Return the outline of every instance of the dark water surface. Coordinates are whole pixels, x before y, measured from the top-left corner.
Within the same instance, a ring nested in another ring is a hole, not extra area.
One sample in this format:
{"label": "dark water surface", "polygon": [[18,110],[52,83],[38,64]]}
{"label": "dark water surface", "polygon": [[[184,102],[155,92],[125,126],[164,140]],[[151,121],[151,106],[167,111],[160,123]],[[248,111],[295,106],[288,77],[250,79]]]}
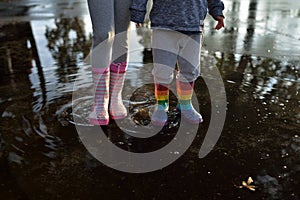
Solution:
{"label": "dark water surface", "polygon": [[[300,58],[300,5],[298,1],[285,1],[225,0],[226,29],[218,32],[213,29],[215,22],[207,18],[202,55],[202,68],[216,66],[219,70],[225,85],[227,100],[227,108],[226,119],[222,133],[215,147],[206,157],[199,159],[198,153],[209,125],[211,113],[211,102],[206,83],[202,76],[197,80],[195,89],[201,112],[205,120],[199,127],[196,137],[189,149],[175,162],[160,170],[142,174],[131,174],[118,171],[105,166],[91,155],[82,144],[75,128],[74,115],[82,118],[82,125],[87,126],[86,118],[93,98],[87,95],[72,108],[72,97],[75,81],[78,87],[74,90],[84,90],[92,86],[91,79],[90,66],[84,62],[89,53],[91,44],[91,26],[85,1],[65,1],[18,1],[14,3],[0,0],[0,181],[0,199],[250,199],[300,199]],[[131,123],[141,126],[149,124],[149,113],[155,102],[152,84],[144,84],[152,80],[151,71],[150,31],[146,29],[136,31],[132,27],[130,61],[124,89],[124,102],[129,111],[129,115],[122,123]],[[136,139],[123,134],[116,123],[112,121],[105,132],[115,144],[121,148],[134,152],[148,152],[161,148],[173,139],[180,124],[179,115],[172,108],[169,114],[171,122],[157,135],[148,139]],[[255,181],[251,185],[257,186],[253,192],[241,183],[250,177]],[[171,108],[176,104],[176,97],[171,94]],[[170,154],[179,154],[182,152],[170,152]]]}

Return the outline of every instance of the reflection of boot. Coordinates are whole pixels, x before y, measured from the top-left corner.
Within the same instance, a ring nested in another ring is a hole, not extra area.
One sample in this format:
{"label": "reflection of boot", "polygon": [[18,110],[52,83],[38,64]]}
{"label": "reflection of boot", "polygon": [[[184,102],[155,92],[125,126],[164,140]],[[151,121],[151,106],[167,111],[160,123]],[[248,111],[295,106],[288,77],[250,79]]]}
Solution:
{"label": "reflection of boot", "polygon": [[118,64],[112,63],[110,66],[110,104],[109,109],[110,117],[113,119],[121,119],[126,117],[127,116],[127,112],[126,108],[123,103],[122,98],[122,90],[124,85],[124,81],[126,74],[127,64],[126,62],[122,62],[120,63],[116,63]]}
{"label": "reflection of boot", "polygon": [[164,85],[157,83],[155,83],[155,97],[157,102],[155,108],[151,117],[151,120],[154,125],[163,126],[166,124],[168,118],[167,113],[169,106],[169,85]]}
{"label": "reflection of boot", "polygon": [[203,121],[202,117],[194,108],[191,102],[192,95],[194,86],[194,82],[182,82],[178,80],[176,80],[177,91],[178,99],[178,103],[177,107],[181,112],[181,116],[190,123],[193,124],[197,124],[202,122]]}
{"label": "reflection of boot", "polygon": [[96,68],[92,67],[92,72],[94,87],[94,103],[92,111],[89,116],[89,120],[90,124],[97,125],[107,125],[109,121],[108,109],[109,97],[109,81],[110,75],[109,68]]}

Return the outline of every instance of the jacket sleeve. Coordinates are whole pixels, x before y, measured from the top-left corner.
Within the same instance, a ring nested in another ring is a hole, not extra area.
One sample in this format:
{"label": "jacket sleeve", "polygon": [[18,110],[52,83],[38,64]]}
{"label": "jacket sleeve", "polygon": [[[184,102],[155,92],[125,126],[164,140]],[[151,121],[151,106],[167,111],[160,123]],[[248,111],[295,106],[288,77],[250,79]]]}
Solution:
{"label": "jacket sleeve", "polygon": [[220,0],[208,0],[208,10],[210,15],[211,15],[216,21],[218,16],[221,16],[225,18],[223,14],[224,7],[224,3]]}
{"label": "jacket sleeve", "polygon": [[147,1],[149,0],[132,0],[132,4],[130,8],[131,16],[131,21],[138,23],[143,23],[145,18],[146,13]]}

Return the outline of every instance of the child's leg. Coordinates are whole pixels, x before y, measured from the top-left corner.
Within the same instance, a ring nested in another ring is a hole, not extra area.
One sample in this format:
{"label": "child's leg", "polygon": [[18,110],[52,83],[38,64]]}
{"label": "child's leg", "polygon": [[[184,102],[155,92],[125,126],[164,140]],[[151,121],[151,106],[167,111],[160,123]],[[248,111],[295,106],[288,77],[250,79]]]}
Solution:
{"label": "child's leg", "polygon": [[153,113],[151,117],[152,123],[156,125],[163,126],[167,121],[167,113],[169,105],[168,103],[169,97],[169,85],[173,79],[174,69],[177,59],[177,53],[179,49],[177,43],[178,41],[177,34],[171,31],[159,30],[153,30],[152,40],[153,56],[154,67],[152,73],[154,77],[155,87],[155,91],[156,105]]}
{"label": "child's leg", "polygon": [[115,34],[117,35],[114,40],[112,54],[112,62],[117,63],[128,62],[128,55],[129,37],[130,17],[130,11],[129,9],[131,5],[131,0],[112,0],[114,3],[114,20]]}
{"label": "child's leg", "polygon": [[109,120],[108,110],[109,94],[109,67],[111,56],[111,50],[113,42],[114,30],[114,5],[113,1],[109,0],[102,0],[100,4],[98,0],[88,0],[88,6],[92,23],[93,33],[93,46],[91,56],[92,70],[92,74],[94,86],[94,101],[92,111],[89,117],[89,123],[96,125],[107,125]]}
{"label": "child's leg", "polygon": [[98,68],[104,68],[109,66],[111,57],[111,49],[113,44],[114,32],[115,32],[114,27],[114,2],[110,0],[102,0],[100,4],[98,0],[88,0],[88,6],[92,24],[93,32],[93,45],[91,57],[91,62],[93,67]]}
{"label": "child's leg", "polygon": [[201,34],[196,34],[194,35],[190,35],[190,37],[187,37],[183,47],[180,51],[180,55],[178,59],[178,65],[179,69],[178,73],[176,77],[176,81],[178,100],[178,107],[181,111],[181,116],[189,122],[195,124],[200,123],[203,121],[202,117],[194,108],[191,101],[194,87],[194,82],[200,74],[200,56],[201,46],[200,44]]}
{"label": "child's leg", "polygon": [[178,58],[178,69],[179,69],[176,77],[177,79],[183,82],[190,82],[194,81],[199,77],[200,73],[200,62],[201,44],[201,40],[202,34],[198,33],[200,34],[186,35],[185,34],[185,38],[181,43],[181,47]]}
{"label": "child's leg", "polygon": [[129,43],[128,38],[129,36],[130,14],[129,8],[131,4],[131,0],[112,0],[114,3],[114,18],[115,36],[112,49],[112,62],[110,66],[110,105],[109,107],[110,117],[114,119],[119,119],[123,118],[127,116],[127,111],[123,103],[122,98],[122,92],[127,69],[128,55],[128,47]]}

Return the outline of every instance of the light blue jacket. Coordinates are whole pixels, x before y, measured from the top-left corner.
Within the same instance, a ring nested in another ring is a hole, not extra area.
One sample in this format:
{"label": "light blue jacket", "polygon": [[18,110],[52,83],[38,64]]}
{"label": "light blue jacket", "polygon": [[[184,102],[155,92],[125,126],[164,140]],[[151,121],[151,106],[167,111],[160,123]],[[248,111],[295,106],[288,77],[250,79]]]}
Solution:
{"label": "light blue jacket", "polygon": [[[153,6],[150,15],[151,27],[155,28],[168,29],[179,31],[196,32],[202,31],[203,24],[208,11],[211,16],[215,19],[219,16],[223,16],[224,5],[221,0],[153,0]],[[133,0],[130,8],[131,12],[131,21],[138,23],[143,23],[145,18],[147,2],[149,0]]]}

